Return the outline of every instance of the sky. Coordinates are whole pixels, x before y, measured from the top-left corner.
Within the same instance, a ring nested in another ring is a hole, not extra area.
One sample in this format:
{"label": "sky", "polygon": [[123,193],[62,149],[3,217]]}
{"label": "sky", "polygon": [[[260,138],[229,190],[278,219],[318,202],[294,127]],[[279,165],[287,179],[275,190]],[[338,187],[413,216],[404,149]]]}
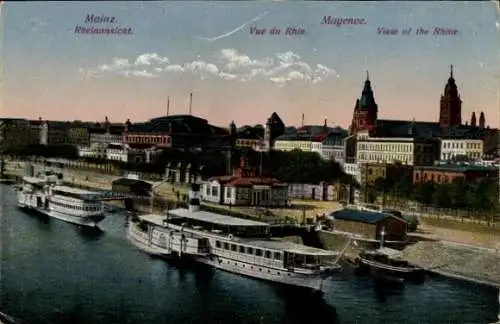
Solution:
{"label": "sky", "polygon": [[[192,114],[209,120],[212,124],[226,126],[233,120],[238,125],[263,123],[274,111],[289,125],[300,125],[302,113],[306,124],[322,124],[326,118],[329,125],[349,126],[356,100],[360,95],[368,70],[379,109],[379,118],[438,121],[439,101],[453,64],[455,78],[463,101],[462,118],[469,121],[472,111],[485,111],[488,126],[499,127],[500,29],[498,5],[490,1],[432,2],[312,2],[307,1],[177,2],[100,2],[5,2],[2,9],[2,56],[3,73],[1,88],[0,116],[36,119],[103,121],[106,115],[112,122],[143,121],[167,114],[167,100],[170,99],[170,114],[187,114],[189,110],[189,93],[193,93]],[[76,26],[131,28],[131,35],[75,34]],[[335,26],[321,23],[324,16],[335,18],[356,18],[365,24]],[[115,17],[115,23],[85,24],[86,16],[91,15]],[[459,30],[457,35],[432,35],[435,27]],[[287,27],[303,28],[306,34],[285,36]],[[379,28],[398,29],[398,35],[378,35]],[[427,35],[414,34],[419,27],[429,30]],[[264,35],[251,34],[253,30],[266,28]],[[281,35],[270,35],[273,27],[281,30]],[[402,35],[402,30],[412,27],[410,35]]]}

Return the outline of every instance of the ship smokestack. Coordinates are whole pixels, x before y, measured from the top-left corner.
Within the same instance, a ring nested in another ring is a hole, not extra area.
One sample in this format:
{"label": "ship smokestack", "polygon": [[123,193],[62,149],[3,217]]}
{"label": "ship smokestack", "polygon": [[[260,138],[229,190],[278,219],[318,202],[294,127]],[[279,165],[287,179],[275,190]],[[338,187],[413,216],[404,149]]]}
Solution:
{"label": "ship smokestack", "polygon": [[189,211],[192,212],[196,212],[200,210],[200,185],[195,183],[193,183],[188,193],[189,197],[188,206]]}

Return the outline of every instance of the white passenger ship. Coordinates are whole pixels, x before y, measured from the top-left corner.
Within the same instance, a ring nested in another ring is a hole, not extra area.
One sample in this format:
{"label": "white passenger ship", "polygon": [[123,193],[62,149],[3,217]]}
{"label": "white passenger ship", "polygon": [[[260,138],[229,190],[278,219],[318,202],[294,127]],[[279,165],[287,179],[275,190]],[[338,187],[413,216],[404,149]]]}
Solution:
{"label": "white passenger ship", "polygon": [[194,185],[190,193],[189,209],[177,209],[168,211],[166,215],[142,215],[129,223],[127,236],[136,247],[152,255],[167,257],[174,255],[191,258],[197,261],[216,268],[248,276],[298,287],[310,288],[315,291],[322,291],[323,280],[341,268],[338,262],[342,253],[314,248],[281,240],[269,239],[270,225],[266,223],[222,215],[199,210],[198,185]]}
{"label": "white passenger ship", "polygon": [[94,192],[89,191],[62,185],[60,176],[47,174],[41,177],[23,177],[23,183],[17,191],[18,207],[22,209],[34,211],[68,222],[80,225],[95,227],[101,221],[105,218],[104,210],[102,202]]}

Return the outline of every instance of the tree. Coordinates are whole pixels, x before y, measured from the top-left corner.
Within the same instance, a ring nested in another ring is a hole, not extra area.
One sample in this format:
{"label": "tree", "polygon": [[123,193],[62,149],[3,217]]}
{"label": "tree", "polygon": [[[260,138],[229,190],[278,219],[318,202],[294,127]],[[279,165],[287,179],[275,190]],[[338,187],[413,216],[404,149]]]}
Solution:
{"label": "tree", "polygon": [[433,205],[437,207],[444,208],[448,208],[451,206],[452,200],[451,193],[450,195],[451,189],[451,185],[449,184],[440,184],[435,186],[435,193],[433,197]]}
{"label": "tree", "polygon": [[418,201],[424,204],[431,205],[433,202],[433,196],[435,192],[435,185],[433,182],[427,181],[428,182],[421,183],[416,186],[413,193],[413,197]]}
{"label": "tree", "polygon": [[452,182],[450,187],[451,195],[451,207],[457,209],[462,209],[466,207],[467,206],[465,198],[466,197],[467,189],[467,185],[464,178],[460,177],[456,177],[458,178],[454,178]]}

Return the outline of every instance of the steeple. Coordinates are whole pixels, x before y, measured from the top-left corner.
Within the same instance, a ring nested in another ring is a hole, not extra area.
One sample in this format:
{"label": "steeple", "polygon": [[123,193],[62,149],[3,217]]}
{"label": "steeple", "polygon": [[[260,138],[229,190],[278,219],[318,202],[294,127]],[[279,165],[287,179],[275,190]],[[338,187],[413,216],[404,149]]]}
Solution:
{"label": "steeple", "polygon": [[439,123],[442,128],[446,128],[456,126],[462,124],[461,111],[461,106],[462,102],[460,98],[453,74],[453,64],[450,67],[450,76],[446,83],[443,95],[441,96],[440,105]]}
{"label": "steeple", "polygon": [[484,112],[481,111],[479,119],[479,127],[480,129],[484,129],[485,127],[485,116]]}
{"label": "steeple", "polygon": [[371,129],[376,125],[378,111],[378,107],[375,101],[373,91],[372,89],[368,71],[366,71],[366,78],[362,92],[361,96],[356,102],[354,109],[353,117],[349,131],[351,135],[356,133],[361,130]]}
{"label": "steeple", "polygon": [[361,110],[365,110],[363,109],[370,110],[371,107],[372,108],[376,107],[376,105],[370,80],[369,79],[369,74],[367,70],[366,75],[366,79],[364,85],[364,86],[361,97],[359,101]]}
{"label": "steeple", "polygon": [[472,114],[470,123],[472,127],[476,127],[477,126],[476,121],[476,116],[474,111]]}

